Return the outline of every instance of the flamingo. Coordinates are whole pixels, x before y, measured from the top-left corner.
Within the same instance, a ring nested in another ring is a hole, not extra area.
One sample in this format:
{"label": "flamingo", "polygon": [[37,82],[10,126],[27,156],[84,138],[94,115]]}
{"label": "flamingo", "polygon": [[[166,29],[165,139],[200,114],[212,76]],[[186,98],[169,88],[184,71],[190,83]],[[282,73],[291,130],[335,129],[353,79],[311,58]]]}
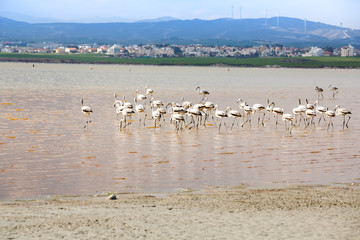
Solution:
{"label": "flamingo", "polygon": [[121,100],[119,100],[117,99],[118,95],[119,94],[114,93],[114,107],[123,106],[125,101]]}
{"label": "flamingo", "polygon": [[320,96],[321,95],[322,100],[323,98],[323,89],[317,86],[316,85],[315,90],[318,94],[318,101]]}
{"label": "flamingo", "polygon": [[314,104],[309,103],[307,98],[306,101],[306,109],[309,109],[314,110],[315,107]]}
{"label": "flamingo", "polygon": [[328,87],[329,91],[332,91],[333,93],[333,99],[335,95],[338,94],[338,88],[335,86],[329,85]]}
{"label": "flamingo", "polygon": [[184,98],[181,98],[182,102],[182,107],[183,107],[187,109],[191,108],[192,107],[192,103],[189,101],[184,101]]}
{"label": "flamingo", "polygon": [[[266,108],[261,104],[255,104],[253,105],[254,113],[258,112],[258,124],[259,126],[261,116],[260,116],[262,111]],[[264,122],[265,112],[263,115],[262,122],[261,122],[264,127]]]}
{"label": "flamingo", "polygon": [[[227,113],[225,111],[219,110],[218,109],[218,105],[215,105],[215,117],[219,118],[220,119],[219,130],[219,132],[224,118],[228,117]],[[224,122],[225,130],[226,128],[226,123]]]}
{"label": "flamingo", "polygon": [[273,102],[270,103],[269,99],[267,99],[267,105],[266,110],[268,113],[268,117],[269,115],[268,119],[270,120],[270,116],[272,112],[273,104]]}
{"label": "flamingo", "polygon": [[282,116],[284,113],[284,109],[279,107],[275,107],[275,104],[273,104],[274,106],[272,112],[273,110],[273,114],[275,114],[276,118],[276,124],[275,128],[277,128],[278,120],[278,116]]}
{"label": "flamingo", "polygon": [[[126,102],[128,101],[124,102],[124,106],[127,108],[132,109],[134,108],[133,104],[130,102]],[[125,98],[124,99],[125,101]]]}
{"label": "flamingo", "polygon": [[177,104],[173,102],[174,103],[169,103],[166,105],[166,109],[169,105],[171,108],[171,112],[173,113],[182,114],[186,114],[187,112],[187,110],[183,107],[182,106]]}
{"label": "flamingo", "polygon": [[181,126],[185,123],[185,119],[183,115],[178,113],[174,113],[171,117],[172,121],[176,122],[175,123],[175,128],[177,132],[178,130],[184,128]]}
{"label": "flamingo", "polygon": [[[202,117],[202,113],[200,109],[194,107],[192,108],[187,109],[187,113],[190,117],[191,115],[191,120],[189,124],[186,126],[190,126],[188,125],[193,124],[195,128],[196,126],[198,129],[198,126],[200,122],[200,118]],[[188,128],[190,129],[193,127]]]}
{"label": "flamingo", "polygon": [[116,108],[117,120],[119,120],[119,115],[123,113],[122,112],[126,107],[123,105],[117,105],[115,106]]}
{"label": "flamingo", "polygon": [[[348,124],[350,120],[351,116],[349,115],[353,114],[348,109],[344,108],[340,108],[340,106],[338,105],[336,105],[334,110],[337,116],[338,115],[342,115],[343,117],[343,130],[345,126],[348,128]],[[345,119],[348,114],[348,119],[345,125]]]}
{"label": "flamingo", "polygon": [[[124,108],[121,112],[123,114],[123,118],[124,119],[120,120],[119,127],[120,129],[124,129],[125,128],[131,124],[130,121],[128,124],[127,122],[127,118],[131,118],[132,115],[136,113],[135,112],[133,109],[128,108]],[[124,122],[124,127],[122,127],[122,122]]]}
{"label": "flamingo", "polygon": [[142,100],[142,101],[148,98],[143,94],[139,94],[137,89],[136,91],[136,95],[137,93],[136,99],[138,100]]}
{"label": "flamingo", "polygon": [[149,88],[146,86],[145,89],[147,95],[151,95],[152,96],[154,92],[153,89]]}
{"label": "flamingo", "polygon": [[318,123],[320,126],[320,122],[322,118],[326,123],[325,117],[327,109],[325,107],[317,105],[320,103],[317,100],[314,104],[316,108],[315,107],[316,113],[317,111],[320,115],[320,117]]}
{"label": "flamingo", "polygon": [[232,110],[231,107],[227,107],[226,112],[228,115],[228,117],[230,117],[234,118],[234,120],[232,124],[231,129],[232,129],[236,121],[236,119],[242,117],[241,113],[240,112],[236,110]]}
{"label": "flamingo", "polygon": [[[291,114],[285,113],[287,114],[283,114],[282,119],[285,123],[285,127],[288,131],[289,129],[289,133],[291,136],[291,132],[293,128],[293,122],[294,118]],[[290,125],[288,128],[287,125],[288,121],[290,124]]]}
{"label": "flamingo", "polygon": [[159,107],[155,110],[161,113],[161,116],[164,122],[165,122],[165,117],[167,113],[167,108],[165,107]]}
{"label": "flamingo", "polygon": [[[243,108],[245,109],[243,109],[246,116],[246,121],[242,124],[242,128],[248,121],[250,126],[251,126],[251,114],[253,114],[253,108],[250,106],[247,105]],[[246,102],[244,103],[246,104]]]}
{"label": "flamingo", "polygon": [[[243,109],[243,115],[246,115],[246,113],[244,109],[247,105],[246,101],[245,103],[240,97],[237,101],[238,105],[239,103],[239,107],[242,111]],[[242,126],[246,123],[244,122]],[[248,118],[247,119],[248,121]]]}
{"label": "flamingo", "polygon": [[[204,127],[206,124],[206,122],[209,116],[209,115],[215,107],[214,103],[210,102],[205,102],[205,106],[204,110],[205,108],[205,112]],[[213,116],[212,117],[213,119]]]}
{"label": "flamingo", "polygon": [[334,129],[333,125],[332,118],[336,116],[336,115],[335,111],[329,110],[327,109],[326,113],[325,113],[326,115],[329,119],[328,127],[327,128],[327,132],[329,129],[330,125],[332,126],[332,130]]}
{"label": "flamingo", "polygon": [[237,101],[238,105],[239,103],[239,108],[243,110],[244,110],[245,106],[247,106],[247,104],[248,103],[244,102],[243,101],[240,97]]}
{"label": "flamingo", "polygon": [[[314,124],[314,117],[316,116],[316,112],[312,109],[307,109],[305,112],[305,114],[307,118],[307,123],[305,127],[306,129],[310,124]],[[311,122],[310,120],[311,118]]]}
{"label": "flamingo", "polygon": [[[144,114],[144,119],[143,124],[145,127],[145,122],[147,115],[147,113],[146,113],[144,105],[140,104],[136,104],[135,107],[136,112],[140,114]],[[141,123],[141,117],[140,115],[139,119],[140,125]],[[136,100],[135,98],[135,102],[137,102]]]}
{"label": "flamingo", "polygon": [[150,99],[151,107],[151,108],[156,107],[154,108],[159,108],[165,105],[163,103],[161,100],[154,100],[154,98],[152,98]]}
{"label": "flamingo", "polygon": [[160,112],[156,110],[152,111],[152,117],[154,120],[154,128],[158,127],[156,125],[158,122],[161,127],[160,121],[162,116],[161,112]]}
{"label": "flamingo", "polygon": [[206,99],[207,95],[211,94],[205,89],[200,89],[199,85],[196,89],[197,90],[199,95],[203,95],[203,97],[200,102],[200,103],[204,100]]}
{"label": "flamingo", "polygon": [[84,128],[88,127],[88,124],[92,122],[91,121],[90,115],[93,111],[93,109],[89,106],[85,106],[84,104],[83,97],[81,100],[81,106],[82,104],[81,110],[83,114],[87,117],[87,120],[85,125]]}
{"label": "flamingo", "polygon": [[302,119],[303,119],[305,123],[305,120],[303,114],[305,114],[306,108],[305,106],[301,104],[301,99],[298,99],[299,103],[298,107],[294,108],[293,107],[293,111],[295,118],[295,125],[297,122],[297,116],[300,116],[299,125],[299,127]]}

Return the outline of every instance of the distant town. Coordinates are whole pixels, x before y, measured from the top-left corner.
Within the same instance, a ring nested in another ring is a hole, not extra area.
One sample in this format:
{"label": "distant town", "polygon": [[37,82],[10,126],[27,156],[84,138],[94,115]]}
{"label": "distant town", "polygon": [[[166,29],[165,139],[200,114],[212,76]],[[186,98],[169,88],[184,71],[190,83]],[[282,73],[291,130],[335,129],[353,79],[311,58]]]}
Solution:
{"label": "distant town", "polygon": [[280,44],[245,47],[223,46],[204,46],[200,44],[186,45],[154,44],[142,44],[125,46],[117,45],[99,45],[95,44],[91,45],[87,44],[74,45],[50,44],[27,44],[12,42],[4,42],[0,44],[1,52],[14,53],[46,53],[69,54],[106,54],[115,57],[144,57],[155,58],[178,57],[228,57],[232,58],[251,57],[305,57],[336,56],[347,57],[360,56],[360,49],[356,49],[351,45],[336,48],[328,47],[324,48],[314,47],[305,48],[285,47]]}

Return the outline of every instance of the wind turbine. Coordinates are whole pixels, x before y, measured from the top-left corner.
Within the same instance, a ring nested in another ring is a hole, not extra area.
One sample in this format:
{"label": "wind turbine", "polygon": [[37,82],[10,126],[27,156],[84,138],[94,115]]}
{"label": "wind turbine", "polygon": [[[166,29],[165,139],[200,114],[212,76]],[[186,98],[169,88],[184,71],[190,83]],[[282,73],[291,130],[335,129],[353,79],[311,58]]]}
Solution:
{"label": "wind turbine", "polygon": [[267,16],[268,10],[266,8],[265,15],[265,26],[267,26]]}

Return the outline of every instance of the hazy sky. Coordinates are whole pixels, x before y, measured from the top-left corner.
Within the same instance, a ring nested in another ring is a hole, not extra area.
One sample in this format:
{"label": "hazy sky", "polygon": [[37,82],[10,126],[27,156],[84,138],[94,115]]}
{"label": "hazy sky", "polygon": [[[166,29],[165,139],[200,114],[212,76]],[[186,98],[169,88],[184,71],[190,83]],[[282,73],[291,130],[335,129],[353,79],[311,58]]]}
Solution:
{"label": "hazy sky", "polygon": [[234,18],[240,18],[240,6],[242,9],[242,18],[260,18],[265,17],[266,8],[268,17],[276,16],[278,12],[280,16],[294,17],[314,21],[318,21],[334,25],[340,25],[341,21],[344,27],[360,29],[360,0],[250,0],[143,0],[0,0],[0,12],[12,12],[40,18],[48,17],[67,20],[96,17],[107,18],[114,17],[118,17],[136,20],[157,18],[158,17],[169,16],[182,19],[191,19],[195,18],[206,19],[213,19],[227,17],[232,17],[232,6]]}

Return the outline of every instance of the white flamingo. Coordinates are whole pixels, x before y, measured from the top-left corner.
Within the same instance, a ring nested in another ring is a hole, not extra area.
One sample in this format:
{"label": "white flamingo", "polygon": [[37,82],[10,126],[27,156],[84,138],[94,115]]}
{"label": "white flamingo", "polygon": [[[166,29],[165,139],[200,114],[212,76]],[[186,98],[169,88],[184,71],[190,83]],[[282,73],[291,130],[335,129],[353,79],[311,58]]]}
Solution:
{"label": "white flamingo", "polygon": [[[131,122],[127,122],[128,118],[130,119],[133,114],[135,114],[135,111],[132,109],[128,108],[124,108],[121,112],[123,116],[123,118],[119,123],[119,127],[120,129],[124,129],[131,124]],[[124,123],[124,127],[122,127],[122,123]]]}
{"label": "white flamingo", "polygon": [[175,122],[175,127],[176,131],[178,131],[183,128],[183,126],[185,122],[185,120],[184,115],[177,113],[173,113],[175,114],[172,114],[171,118],[172,122]]}
{"label": "white flamingo", "polygon": [[194,125],[190,127],[189,126],[189,130],[193,127],[199,128],[198,127],[198,126],[201,120],[200,120],[202,116],[202,111],[197,108],[194,107],[192,108],[187,109],[187,115],[191,117],[191,121],[190,122],[187,126],[191,125],[192,124]]}
{"label": "white flamingo", "polygon": [[338,94],[338,88],[335,86],[329,85],[328,87],[329,91],[332,91],[333,93],[333,99],[335,95]]}
{"label": "white flamingo", "polygon": [[181,114],[183,115],[187,113],[187,111],[183,106],[182,108],[181,104],[179,105],[173,102],[174,103],[169,103],[166,105],[166,109],[169,105],[171,108],[171,113]]}
{"label": "white flamingo", "polygon": [[[126,108],[133,109],[134,107],[132,103],[130,102],[125,101],[124,104],[124,105]],[[124,99],[125,99],[125,98],[124,97]]]}
{"label": "white flamingo", "polygon": [[152,97],[150,100],[151,108],[155,108],[156,109],[161,107],[164,106],[163,102],[160,100],[154,100]]}
{"label": "white flamingo", "polygon": [[307,98],[306,101],[306,109],[309,109],[314,110],[315,109],[315,105],[310,103],[309,102]]}
{"label": "white flamingo", "polygon": [[[258,113],[258,125],[260,124],[261,112],[266,109],[265,108],[262,104],[255,104],[253,105],[254,115],[257,111]],[[264,121],[265,113],[263,115],[261,124],[264,125]]]}
{"label": "white flamingo", "polygon": [[114,93],[114,107],[123,106],[124,105],[124,101],[123,100],[119,100],[117,99],[118,95],[119,94]]}
{"label": "white flamingo", "polygon": [[[223,122],[223,119],[229,116],[227,114],[225,111],[219,110],[218,109],[218,105],[215,105],[215,117],[219,119],[220,119],[219,130],[220,131],[221,126]],[[225,131],[226,129],[226,124],[224,121]]]}
{"label": "white flamingo", "polygon": [[323,89],[317,86],[316,85],[315,90],[318,94],[318,101],[319,99],[320,95],[323,100]]}
{"label": "white flamingo", "polygon": [[307,119],[307,123],[305,127],[306,129],[310,124],[314,124],[315,126],[314,119],[315,115],[316,117],[316,112],[312,109],[308,109],[305,111],[305,115]]}
{"label": "white flamingo", "polygon": [[272,112],[273,105],[273,102],[270,103],[269,99],[267,99],[267,103],[266,110],[268,113],[268,118],[270,121],[270,117]]}
{"label": "white flamingo", "polygon": [[187,109],[191,108],[193,105],[190,101],[185,101],[184,98],[181,98],[182,102],[182,107],[183,107]]}
{"label": "white flamingo", "polygon": [[154,92],[153,89],[149,88],[146,86],[145,89],[147,95],[151,95],[152,96]]}
{"label": "white flamingo", "polygon": [[237,101],[238,105],[239,103],[239,108],[242,110],[244,110],[245,106],[247,106],[247,104],[248,103],[244,102],[243,101],[240,97]]}
{"label": "white flamingo", "polygon": [[317,101],[314,103],[316,112],[318,112],[320,115],[320,117],[318,122],[319,126],[322,118],[326,123],[325,117],[327,109],[325,107],[321,106],[319,106],[319,102]]}
{"label": "white flamingo", "polygon": [[[340,108],[340,106],[338,105],[336,105],[334,110],[337,116],[338,115],[342,115],[343,117],[343,128],[344,130],[345,126],[348,128],[348,124],[350,120],[351,116],[349,115],[353,114],[348,109],[344,108]],[[345,124],[346,116],[348,116],[348,119],[346,123]]]}
{"label": "white flamingo", "polygon": [[325,114],[327,115],[325,116],[329,118],[329,122],[327,128],[327,132],[329,129],[330,125],[332,126],[332,130],[334,130],[332,119],[332,117],[333,119],[336,115],[335,111],[329,110],[327,109],[326,113]]}
{"label": "white flamingo", "polygon": [[275,107],[275,104],[273,104],[274,106],[272,110],[273,112],[274,115],[275,113],[276,121],[275,128],[277,128],[278,120],[278,116],[282,116],[284,113],[284,109],[279,107]]}
{"label": "white flamingo", "polygon": [[199,85],[196,89],[198,92],[198,94],[203,96],[203,97],[200,102],[200,103],[207,98],[207,95],[211,94],[205,89],[200,89]]}
{"label": "white flamingo", "polygon": [[162,117],[162,116],[161,112],[160,112],[156,110],[155,110],[153,111],[152,112],[152,117],[154,121],[154,128],[158,127],[157,126],[157,124],[158,122],[160,127],[161,126],[160,121]]}
{"label": "white flamingo", "polygon": [[[215,104],[211,102],[205,102],[205,109],[204,107],[205,112],[204,127],[206,124],[207,119],[208,121],[209,115],[213,112],[211,111],[215,108]],[[213,119],[213,116],[212,117]]]}
{"label": "white flamingo", "polygon": [[84,105],[84,102],[82,97],[81,102],[81,106],[82,104],[81,110],[83,114],[87,117],[87,120],[85,125],[84,128],[88,127],[88,124],[92,122],[91,121],[90,115],[93,111],[93,109],[89,106]]}
{"label": "white flamingo", "polygon": [[306,108],[305,106],[301,104],[301,99],[298,99],[299,103],[298,107],[294,108],[293,107],[293,111],[295,118],[295,123],[296,125],[297,121],[298,121],[297,116],[300,116],[299,125],[300,127],[301,120],[304,120],[305,123],[305,119],[303,115],[304,113],[305,115]]}
{"label": "white flamingo", "polygon": [[147,99],[147,98],[144,94],[140,94],[137,89],[136,91],[136,96],[137,94],[136,99],[142,101],[143,101]]}
{"label": "white flamingo", "polygon": [[[145,126],[146,119],[147,115],[146,110],[144,106],[145,105],[139,104],[135,104],[135,109],[138,114],[140,114],[139,121],[141,125],[141,119],[142,121],[141,115],[144,115],[143,125]],[[135,98],[135,102],[137,102],[136,100]]]}
{"label": "white flamingo", "polygon": [[[293,128],[293,122],[294,118],[291,114],[285,113],[287,114],[283,114],[282,119],[285,122],[285,126],[286,130],[290,130],[289,131],[290,136]],[[287,126],[287,123],[289,123],[289,126]]]}
{"label": "white flamingo", "polygon": [[228,117],[230,117],[234,118],[234,120],[232,124],[231,129],[232,129],[235,123],[238,118],[242,117],[241,113],[240,112],[236,110],[232,110],[231,107],[227,107],[226,111],[228,115]]}
{"label": "white flamingo", "polygon": [[[247,106],[244,106],[243,111],[244,109],[244,113],[246,117],[246,121],[242,124],[242,127],[247,123],[249,122],[250,127],[251,125],[251,114],[253,114],[253,108],[251,106],[245,105]],[[244,103],[246,104],[246,102]]]}

